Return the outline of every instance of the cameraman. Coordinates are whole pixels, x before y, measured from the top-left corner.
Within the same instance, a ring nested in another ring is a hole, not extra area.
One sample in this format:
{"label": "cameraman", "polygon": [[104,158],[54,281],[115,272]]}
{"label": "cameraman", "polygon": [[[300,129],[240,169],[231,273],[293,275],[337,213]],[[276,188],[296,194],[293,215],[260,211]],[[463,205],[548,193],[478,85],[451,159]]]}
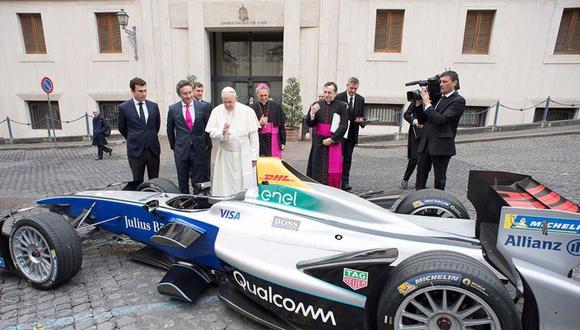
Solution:
{"label": "cameraman", "polygon": [[434,174],[434,188],[444,190],[446,185],[446,173],[450,158],[456,154],[455,143],[455,138],[459,122],[462,115],[465,110],[465,99],[456,92],[460,88],[458,74],[453,71],[444,71],[440,76],[440,85],[441,99],[434,105],[431,104],[431,100],[429,94],[425,88],[421,88],[421,95],[424,107],[423,116],[425,134],[419,144],[417,152],[418,156],[418,161],[416,190],[424,189],[426,185],[427,180],[431,166],[433,166]]}

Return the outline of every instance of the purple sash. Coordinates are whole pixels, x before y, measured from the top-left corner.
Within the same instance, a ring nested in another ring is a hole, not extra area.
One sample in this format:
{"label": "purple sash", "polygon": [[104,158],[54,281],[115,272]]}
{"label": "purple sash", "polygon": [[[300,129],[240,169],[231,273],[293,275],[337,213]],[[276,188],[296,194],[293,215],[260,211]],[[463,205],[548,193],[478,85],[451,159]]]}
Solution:
{"label": "purple sash", "polygon": [[279,131],[278,127],[273,125],[273,123],[269,122],[264,126],[264,127],[258,130],[259,135],[260,134],[271,134],[271,156],[274,157],[281,158],[281,152],[279,142]]}
{"label": "purple sash", "polygon": [[[339,143],[334,143],[329,146],[328,167],[328,185],[340,189],[342,178],[342,142],[337,142]],[[316,125],[316,134],[324,138],[332,136],[330,129],[331,125],[324,123],[320,123]]]}

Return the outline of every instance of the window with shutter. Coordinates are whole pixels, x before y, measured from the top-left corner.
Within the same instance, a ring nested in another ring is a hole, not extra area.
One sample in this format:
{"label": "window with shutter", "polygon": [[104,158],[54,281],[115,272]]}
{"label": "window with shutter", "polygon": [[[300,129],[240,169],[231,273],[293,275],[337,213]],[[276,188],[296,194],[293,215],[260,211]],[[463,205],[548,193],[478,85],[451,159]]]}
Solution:
{"label": "window with shutter", "polygon": [[558,55],[567,54],[580,54],[580,8],[565,8],[563,11],[555,47],[554,54]]}
{"label": "window with shutter", "polygon": [[122,53],[121,36],[119,23],[117,18],[116,13],[96,13],[98,34],[100,51],[102,53]]}
{"label": "window with shutter", "polygon": [[374,51],[376,52],[397,53],[401,52],[402,39],[404,16],[404,10],[377,10],[376,21]]}
{"label": "window with shutter", "polygon": [[30,14],[18,14],[20,20],[26,53],[29,54],[46,54],[46,47],[42,23],[41,16],[40,14]]}
{"label": "window with shutter", "polygon": [[489,49],[494,19],[496,12],[495,10],[486,10],[480,11],[472,10],[468,10],[466,18],[462,52],[464,54],[489,54]]}

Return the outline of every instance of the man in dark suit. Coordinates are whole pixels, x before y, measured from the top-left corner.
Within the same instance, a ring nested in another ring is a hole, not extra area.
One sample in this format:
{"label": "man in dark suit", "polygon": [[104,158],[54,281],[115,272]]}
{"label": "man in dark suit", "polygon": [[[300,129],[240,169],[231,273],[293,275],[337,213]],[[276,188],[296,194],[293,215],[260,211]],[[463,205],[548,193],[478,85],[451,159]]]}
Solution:
{"label": "man in dark suit", "polygon": [[408,136],[407,153],[408,162],[401,184],[401,188],[406,189],[408,188],[408,182],[418,163],[417,154],[417,149],[421,138],[423,134],[423,125],[419,124],[418,112],[422,110],[422,100],[415,100],[410,103],[404,114],[404,118],[409,124]]}
{"label": "man in dark suit", "polygon": [[176,87],[176,91],[181,100],[169,107],[167,122],[167,134],[170,146],[174,153],[178,179],[179,188],[182,194],[189,194],[189,181],[190,179],[193,187],[197,183],[209,181],[209,171],[207,159],[207,142],[205,128],[208,121],[210,112],[208,104],[200,101],[194,101],[192,84],[186,80],[180,80]]}
{"label": "man in dark suit", "polygon": [[359,85],[359,79],[355,77],[350,77],[346,86],[346,91],[339,93],[335,98],[348,104],[348,133],[343,142],[343,174],[341,188],[346,191],[353,189],[349,184],[349,175],[352,162],[353,149],[358,142],[358,135],[360,127],[364,128],[365,99],[359,94],[357,92]]}
{"label": "man in dark suit", "polygon": [[[214,108],[213,104],[212,104],[204,100],[203,99],[204,90],[204,86],[201,82],[197,81],[193,83],[193,96],[194,100],[202,102],[206,104],[208,108],[208,116],[210,115],[213,108]],[[208,132],[206,133],[207,145],[207,161],[208,175],[211,176],[211,164],[212,146],[212,142]]]}
{"label": "man in dark suit", "polygon": [[424,87],[420,90],[423,101],[424,109],[423,113],[425,120],[425,135],[421,140],[418,149],[418,155],[419,161],[418,165],[416,190],[425,189],[430,167],[433,166],[434,176],[434,188],[444,190],[446,185],[446,173],[450,158],[456,154],[455,143],[454,141],[460,119],[466,107],[466,103],[464,98],[458,94],[457,90],[460,88],[458,74],[453,71],[444,71],[440,76],[440,87],[441,97],[435,106],[432,105],[429,94]]}
{"label": "man in dark suit", "polygon": [[146,99],[147,93],[147,84],[143,79],[135,77],[130,82],[130,87],[133,98],[124,102],[118,106],[118,129],[121,134],[127,141],[127,153],[129,165],[132,171],[133,181],[129,182],[123,190],[134,190],[143,182],[145,167],[147,167],[148,179],[157,178],[159,173],[160,157],[160,146],[158,138],[158,134],[160,127],[160,116],[159,109],[157,104]]}
{"label": "man in dark suit", "polygon": [[98,155],[96,160],[103,160],[103,152],[107,153],[112,157],[112,149],[107,147],[107,143],[106,136],[105,132],[111,128],[107,120],[100,115],[100,110],[96,108],[93,112],[92,127],[93,125],[93,140],[92,144],[97,146],[98,151]]}

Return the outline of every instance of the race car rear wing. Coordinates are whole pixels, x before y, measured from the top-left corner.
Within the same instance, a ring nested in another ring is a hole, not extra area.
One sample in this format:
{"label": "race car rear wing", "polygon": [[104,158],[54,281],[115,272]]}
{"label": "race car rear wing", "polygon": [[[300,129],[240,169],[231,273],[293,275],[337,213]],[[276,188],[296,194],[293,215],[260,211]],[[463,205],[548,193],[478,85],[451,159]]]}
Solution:
{"label": "race car rear wing", "polygon": [[542,184],[533,179],[528,175],[507,172],[495,171],[470,171],[469,178],[467,196],[476,209],[477,216],[476,229],[476,237],[480,239],[481,224],[488,223],[498,224],[502,207],[507,206],[522,208],[541,209],[549,209],[576,213],[580,213],[580,207]]}
{"label": "race car rear wing", "polygon": [[[536,181],[527,175],[507,172],[493,171],[470,171],[467,196],[476,209],[476,222],[475,235],[481,242],[484,252],[485,258],[492,264],[514,284],[518,283],[516,273],[508,260],[498,249],[498,235],[500,228],[501,214],[503,206],[517,208],[521,210],[532,209],[538,212],[552,210],[579,213],[580,207]],[[545,221],[545,227],[549,226],[549,221]],[[546,214],[547,218],[552,215]]]}

